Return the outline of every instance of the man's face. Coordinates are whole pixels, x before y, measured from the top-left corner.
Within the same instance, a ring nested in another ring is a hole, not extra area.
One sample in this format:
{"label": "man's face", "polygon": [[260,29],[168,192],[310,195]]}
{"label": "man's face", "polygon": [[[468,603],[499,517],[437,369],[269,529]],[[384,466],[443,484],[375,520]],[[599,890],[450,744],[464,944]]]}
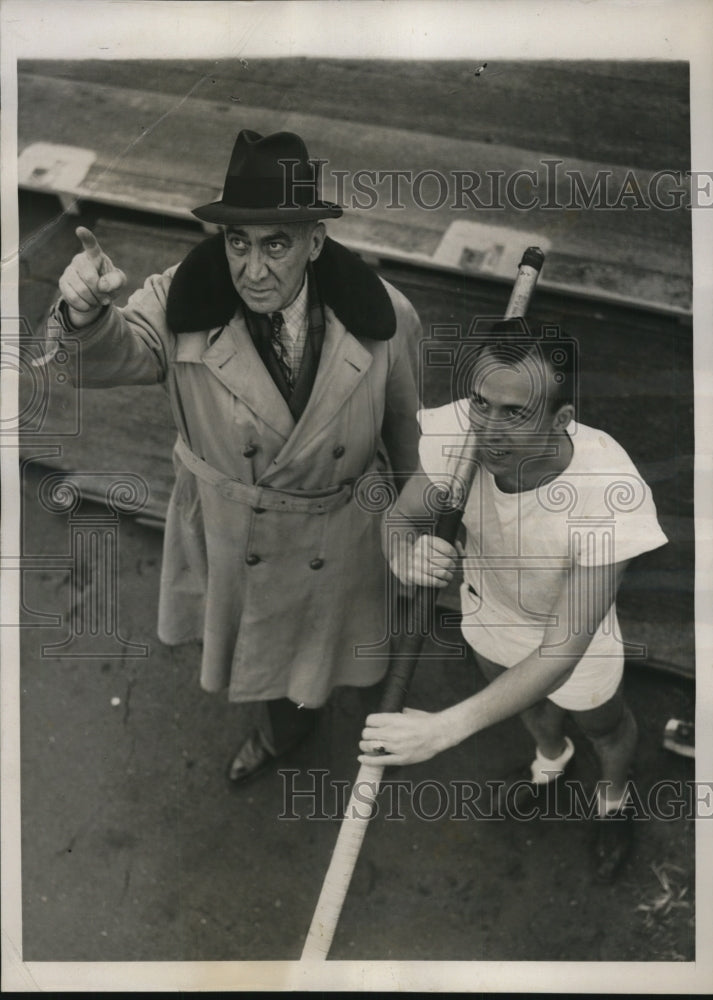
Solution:
{"label": "man's face", "polygon": [[259,313],[270,313],[281,310],[290,304],[299,294],[308,262],[316,259],[321,251],[326,231],[323,223],[276,223],[263,225],[230,226],[225,229],[226,254],[233,283],[238,293],[252,311]]}
{"label": "man's face", "polygon": [[498,360],[487,348],[479,357],[474,367],[470,383],[471,389],[469,412],[471,422],[478,432],[478,457],[485,467],[494,475],[506,482],[517,482],[517,474],[520,464],[552,453],[551,434],[558,420],[563,421],[564,411],[554,411],[550,403],[548,385],[553,375],[543,363],[531,355],[515,364]]}

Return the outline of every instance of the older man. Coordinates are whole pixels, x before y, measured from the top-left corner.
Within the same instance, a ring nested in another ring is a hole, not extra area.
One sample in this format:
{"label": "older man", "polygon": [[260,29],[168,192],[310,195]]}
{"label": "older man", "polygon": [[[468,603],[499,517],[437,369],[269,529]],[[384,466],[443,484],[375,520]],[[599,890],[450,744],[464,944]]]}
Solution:
{"label": "older man", "polygon": [[410,472],[417,463],[416,391],[412,364],[421,327],[412,305],[354,255],[327,236],[323,219],[340,217],[342,208],[319,200],[316,170],[300,137],[286,132],[265,136],[244,129],[236,139],[221,200],[195,209],[197,218],[220,225],[222,232],[203,241],[178,265],[149,278],[121,310],[112,305],[127,281],[86,228],[76,230],[83,247],[59,280],[61,296],[50,317],[50,333],[59,339],[71,332],[82,344],[81,385],[92,387],[162,383],[167,391],[178,433],[174,454],[176,479],[167,514],[159,609],[158,635],[167,645],[202,639],[201,685],[210,692],[227,689],[229,700],[259,705],[254,728],[230,764],[229,776],[236,783],[250,777],[304,736],[334,685],[371,686],[385,674],[387,656],[360,657],[358,647],[379,646],[386,654],[386,573],[380,549],[377,517],[358,504],[353,485],[366,473]]}

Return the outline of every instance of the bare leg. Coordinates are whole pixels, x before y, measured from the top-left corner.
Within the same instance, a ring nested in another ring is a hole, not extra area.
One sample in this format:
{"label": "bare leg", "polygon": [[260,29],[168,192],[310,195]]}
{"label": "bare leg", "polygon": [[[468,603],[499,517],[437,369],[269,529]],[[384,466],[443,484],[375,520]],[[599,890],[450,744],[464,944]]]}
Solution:
{"label": "bare leg", "polygon": [[623,698],[621,684],[613,697],[600,707],[584,712],[572,712],[573,719],[592,742],[601,765],[601,780],[598,788],[599,804],[599,819],[594,846],[596,877],[600,882],[611,883],[630,852],[634,830],[630,814],[621,809],[637,739],[637,724]]}
{"label": "bare leg", "polygon": [[624,699],[621,684],[615,694],[610,700],[597,708],[586,711],[572,711],[572,716],[580,729],[592,742],[601,766],[601,777],[600,796],[606,795],[611,800],[620,799],[624,793],[635,751],[638,731],[636,722]]}
{"label": "bare leg", "polygon": [[[556,758],[562,754],[566,747],[564,736],[564,720],[567,712],[563,709],[546,698],[520,713],[520,718],[527,729],[535,740],[537,746],[543,756],[550,759]],[[491,682],[507,669],[477,654],[478,662],[487,680]]]}

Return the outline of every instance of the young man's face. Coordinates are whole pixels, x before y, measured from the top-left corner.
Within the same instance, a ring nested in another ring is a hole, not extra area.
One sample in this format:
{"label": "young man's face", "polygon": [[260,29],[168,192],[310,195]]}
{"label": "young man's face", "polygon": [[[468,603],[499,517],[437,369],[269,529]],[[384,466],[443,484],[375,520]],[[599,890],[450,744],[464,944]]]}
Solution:
{"label": "young man's face", "polygon": [[552,403],[553,375],[548,366],[531,354],[517,364],[501,361],[486,349],[478,358],[472,373],[469,413],[471,422],[478,432],[478,456],[485,468],[500,479],[514,484],[518,483],[518,468],[524,463],[523,469],[539,458],[546,460],[553,454],[553,432],[566,426],[572,416],[571,407],[558,407]]}
{"label": "young man's face", "polygon": [[226,254],[233,284],[241,297],[251,310],[257,313],[270,313],[281,310],[290,304],[300,292],[308,262],[316,259],[321,251],[326,233],[324,224],[319,222],[234,226],[228,226],[225,231]]}

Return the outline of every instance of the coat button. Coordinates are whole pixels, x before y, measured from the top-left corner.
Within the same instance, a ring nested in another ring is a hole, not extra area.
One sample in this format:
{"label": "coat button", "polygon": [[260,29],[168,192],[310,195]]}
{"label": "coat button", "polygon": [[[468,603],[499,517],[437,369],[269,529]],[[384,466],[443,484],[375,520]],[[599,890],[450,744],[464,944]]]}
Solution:
{"label": "coat button", "polygon": [[325,561],[319,558],[315,558],[310,562],[310,566],[313,570],[317,570],[323,567]]}
{"label": "coat button", "polygon": [[255,553],[251,553],[246,556],[246,563],[251,566],[258,564],[261,561],[259,556]]}
{"label": "coat button", "polygon": [[248,458],[255,456],[258,450],[257,446],[251,443],[246,446],[243,450],[243,455]]}
{"label": "coat button", "polygon": [[334,458],[340,458],[345,454],[345,449],[343,445],[337,445],[333,450],[333,454]]}

